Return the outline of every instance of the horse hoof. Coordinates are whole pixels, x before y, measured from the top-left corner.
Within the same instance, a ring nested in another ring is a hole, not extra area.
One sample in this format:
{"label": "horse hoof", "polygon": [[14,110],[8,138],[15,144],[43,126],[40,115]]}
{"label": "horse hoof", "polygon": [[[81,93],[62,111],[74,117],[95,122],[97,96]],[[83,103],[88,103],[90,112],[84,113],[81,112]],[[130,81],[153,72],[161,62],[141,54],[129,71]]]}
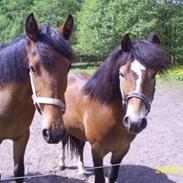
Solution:
{"label": "horse hoof", "polygon": [[66,167],[64,166],[59,166],[59,169],[62,171],[66,169]]}

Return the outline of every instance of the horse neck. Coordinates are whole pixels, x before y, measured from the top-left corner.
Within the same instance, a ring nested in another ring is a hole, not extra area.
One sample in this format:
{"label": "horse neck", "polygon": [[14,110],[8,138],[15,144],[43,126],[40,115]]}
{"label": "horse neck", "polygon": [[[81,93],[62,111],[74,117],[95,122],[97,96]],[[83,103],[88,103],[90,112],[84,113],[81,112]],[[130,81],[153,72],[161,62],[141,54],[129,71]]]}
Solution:
{"label": "horse neck", "polygon": [[5,96],[9,99],[7,100],[12,99],[8,102],[12,103],[10,102],[18,101],[22,102],[26,100],[30,100],[32,93],[32,91],[29,79],[28,77],[24,82],[16,81],[6,84],[3,88],[0,89],[1,90],[1,94],[0,96]]}
{"label": "horse neck", "polygon": [[4,121],[10,121],[11,124],[19,118],[20,118],[21,115],[25,113],[29,113],[33,108],[33,104],[31,98],[31,90],[30,83],[27,79],[25,82],[13,82],[8,84],[0,90],[0,101],[4,101],[1,104],[0,119],[0,123]]}
{"label": "horse neck", "polygon": [[125,111],[123,107],[121,98],[117,99],[116,99],[112,101],[109,105],[109,109],[110,107],[113,112],[114,116],[115,117],[117,122],[122,120],[125,114]]}

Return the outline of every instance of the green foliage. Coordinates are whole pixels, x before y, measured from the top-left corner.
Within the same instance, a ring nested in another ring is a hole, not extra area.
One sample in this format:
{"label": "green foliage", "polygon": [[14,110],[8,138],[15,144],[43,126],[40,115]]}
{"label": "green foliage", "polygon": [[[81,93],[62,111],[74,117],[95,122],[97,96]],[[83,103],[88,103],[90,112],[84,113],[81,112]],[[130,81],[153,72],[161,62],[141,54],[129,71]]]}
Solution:
{"label": "green foliage", "polygon": [[38,0],[0,0],[0,44],[20,35],[24,32],[24,24],[26,17],[30,12],[34,12],[36,18],[40,24],[46,25],[50,25],[54,27],[60,27],[63,22],[69,14],[73,14],[75,17],[77,27],[74,35],[74,39],[73,43],[75,48],[79,55],[88,56],[93,58],[98,57],[104,57],[108,55],[111,49],[119,43],[123,35],[128,32],[131,33],[131,38],[146,38],[150,32],[156,32],[160,36],[162,45],[172,56],[174,64],[183,64],[183,2],[179,0],[102,0]]}
{"label": "green foliage", "polygon": [[88,54],[93,55],[104,56],[109,53],[112,47],[114,47],[121,38],[123,34],[127,32],[131,32],[134,37],[140,37],[145,35],[146,36],[150,31],[154,30],[157,24],[157,20],[154,18],[157,13],[157,4],[154,0],[148,1],[143,1],[133,0],[129,1],[125,0],[86,0],[84,5],[81,10],[77,15],[78,22],[77,31],[77,43],[76,48],[80,54]]}
{"label": "green foliage", "polygon": [[3,42],[19,35],[22,34],[23,30],[24,20],[25,22],[25,17],[27,16],[27,12],[31,6],[32,2],[31,0],[30,1],[26,0],[11,0],[7,1],[5,0],[1,0],[0,3],[0,13],[1,11],[0,18],[0,42]]}
{"label": "green foliage", "polygon": [[161,0],[159,4],[158,5],[158,15],[160,15],[156,18],[158,19],[159,31],[161,38],[163,46],[167,49],[172,56],[174,65],[175,64],[183,64],[183,43],[182,45],[183,40],[183,36],[182,32],[183,28],[183,2],[181,5],[180,1],[170,0]]}
{"label": "green foliage", "polygon": [[183,64],[183,32],[182,34],[183,26],[183,5],[180,1],[170,0],[141,0],[143,1],[135,0],[86,0],[81,10],[77,15],[78,22],[76,39],[77,39],[75,48],[76,48],[80,55],[87,55],[104,56],[108,55],[110,50],[120,42],[121,37],[127,32],[131,33],[133,38],[146,38],[150,32],[157,32],[161,39],[162,45],[172,55],[173,61],[175,64],[179,63]]}
{"label": "green foliage", "polygon": [[116,40],[114,28],[115,26],[115,16],[113,9],[110,9],[108,5],[109,5],[110,1],[108,0],[86,0],[80,12],[78,12],[77,17],[78,22],[77,29],[77,33],[76,31],[77,37],[76,37],[78,45],[76,43],[75,47],[81,55],[91,55],[102,56],[106,55],[109,51],[111,47],[115,42]]}
{"label": "green foliage", "polygon": [[4,42],[22,34],[24,32],[24,28],[25,20],[27,16],[30,12],[34,12],[35,16],[39,23],[39,24],[50,25],[54,27],[60,27],[66,18],[69,14],[73,14],[80,9],[82,2],[82,0],[71,0],[67,1],[63,0],[51,0],[53,1],[45,0],[8,0],[10,1],[5,0],[1,0],[0,3],[0,42]]}
{"label": "green foliage", "polygon": [[63,0],[34,0],[32,8],[32,10],[36,15],[40,23],[47,25],[51,25],[55,27],[57,27],[61,26],[61,25],[69,14],[74,14],[75,12],[75,11],[79,10],[80,6],[81,6],[80,1],[72,0],[67,1]]}
{"label": "green foliage", "polygon": [[171,80],[179,80],[183,81],[183,66],[177,66],[175,67],[174,67],[168,70],[168,73],[166,79]]}

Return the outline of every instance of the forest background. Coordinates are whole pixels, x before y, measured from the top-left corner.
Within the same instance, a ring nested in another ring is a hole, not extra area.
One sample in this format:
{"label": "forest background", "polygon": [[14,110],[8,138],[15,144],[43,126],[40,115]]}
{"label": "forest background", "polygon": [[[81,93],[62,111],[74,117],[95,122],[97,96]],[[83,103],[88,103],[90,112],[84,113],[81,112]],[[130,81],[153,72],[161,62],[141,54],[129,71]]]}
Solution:
{"label": "forest background", "polygon": [[108,55],[112,48],[119,44],[122,37],[126,32],[130,33],[133,39],[140,38],[146,38],[151,32],[155,32],[161,37],[161,45],[171,54],[173,66],[177,66],[176,74],[180,76],[179,79],[183,80],[183,31],[183,0],[50,0],[0,0],[0,44],[5,43],[14,38],[24,33],[24,25],[26,17],[30,12],[34,12],[36,18],[41,25],[49,25],[56,28],[62,24],[69,14],[73,14],[75,21],[75,29],[72,41],[72,46],[81,59],[80,61],[89,64],[93,62],[96,63],[92,66],[94,67]]}

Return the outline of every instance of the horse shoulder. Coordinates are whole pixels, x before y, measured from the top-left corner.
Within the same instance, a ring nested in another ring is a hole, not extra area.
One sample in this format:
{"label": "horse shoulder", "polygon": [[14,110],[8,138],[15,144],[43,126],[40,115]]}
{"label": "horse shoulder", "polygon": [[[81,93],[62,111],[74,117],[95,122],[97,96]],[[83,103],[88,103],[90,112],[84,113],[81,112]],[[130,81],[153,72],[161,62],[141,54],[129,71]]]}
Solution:
{"label": "horse shoulder", "polygon": [[87,81],[83,79],[77,74],[71,73],[68,78],[68,82],[67,89],[65,93],[65,99],[67,107],[66,106],[66,111],[63,117],[64,117],[64,123],[68,131],[71,132],[72,135],[77,136],[76,134],[80,134],[83,138],[84,136],[84,129],[82,121],[83,121],[82,118],[84,107],[83,109],[84,103],[84,97],[82,91],[82,89],[84,85],[86,82]]}
{"label": "horse shoulder", "polygon": [[[25,130],[26,129],[28,129],[31,123],[33,117],[34,111],[34,106],[33,106],[31,97],[27,101],[27,91],[26,87],[23,87],[22,84],[14,83],[10,84],[3,88],[1,88],[0,95],[1,106],[0,111],[0,138],[7,139],[5,138],[14,139],[21,135]],[[25,111],[25,107],[26,105],[26,109]],[[21,106],[20,104],[21,101]]]}

